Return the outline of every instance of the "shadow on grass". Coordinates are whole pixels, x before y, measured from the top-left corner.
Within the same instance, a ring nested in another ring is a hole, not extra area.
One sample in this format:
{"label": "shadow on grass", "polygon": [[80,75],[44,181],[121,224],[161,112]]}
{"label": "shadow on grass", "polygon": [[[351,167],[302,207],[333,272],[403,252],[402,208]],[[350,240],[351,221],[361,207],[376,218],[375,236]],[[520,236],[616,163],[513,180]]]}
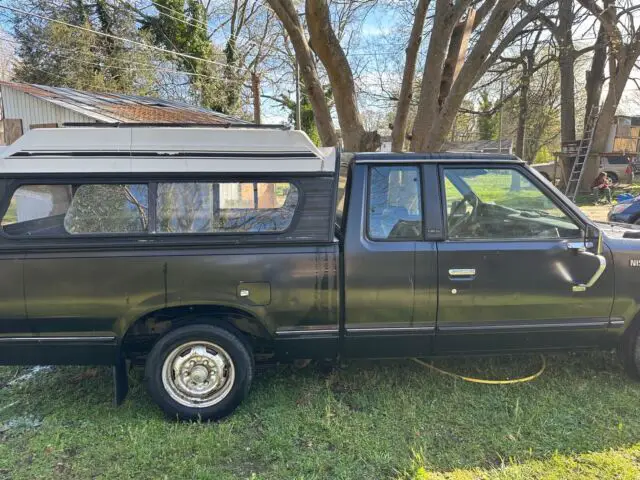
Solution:
{"label": "shadow on grass", "polygon": [[[139,370],[132,373],[130,396],[121,408],[111,407],[111,378],[109,369],[57,368],[21,385],[0,390],[0,423],[29,416],[38,420],[35,428],[4,428],[0,438],[0,471],[10,472],[12,478],[44,477],[85,478],[92,476],[128,478],[187,477],[214,478],[390,478],[409,470],[419,457],[423,469],[438,471],[501,466],[506,462],[524,463],[564,455],[621,448],[640,441],[640,385],[628,379],[612,353],[548,356],[546,372],[534,382],[509,386],[476,385],[448,378],[409,361],[354,361],[328,374],[313,366],[300,370],[285,366],[263,370],[256,379],[249,397],[233,416],[215,424],[180,424],[166,421],[144,393]],[[436,365],[468,375],[495,378],[515,377],[535,372],[539,367],[539,356],[439,360]],[[0,381],[15,373],[8,368],[1,370]]]}

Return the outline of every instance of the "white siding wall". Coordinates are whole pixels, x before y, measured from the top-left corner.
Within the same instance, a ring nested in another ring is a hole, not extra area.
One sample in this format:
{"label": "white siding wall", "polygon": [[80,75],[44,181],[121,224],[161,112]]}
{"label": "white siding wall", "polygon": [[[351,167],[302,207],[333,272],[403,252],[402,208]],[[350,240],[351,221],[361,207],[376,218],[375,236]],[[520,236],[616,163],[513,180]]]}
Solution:
{"label": "white siding wall", "polygon": [[81,114],[46,101],[4,85],[0,86],[3,108],[5,118],[12,119],[18,118],[22,120],[23,128],[23,132],[28,131],[30,125],[34,124],[76,122],[95,123],[94,119]]}

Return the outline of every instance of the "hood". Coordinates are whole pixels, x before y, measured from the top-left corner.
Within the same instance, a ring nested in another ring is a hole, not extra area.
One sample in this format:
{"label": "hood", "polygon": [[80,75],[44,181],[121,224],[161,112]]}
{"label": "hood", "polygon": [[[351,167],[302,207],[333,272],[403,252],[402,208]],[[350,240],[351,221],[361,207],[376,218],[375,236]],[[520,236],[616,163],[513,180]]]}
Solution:
{"label": "hood", "polygon": [[636,240],[640,240],[640,225],[634,225],[622,223],[604,222],[594,222],[606,237],[613,238]]}

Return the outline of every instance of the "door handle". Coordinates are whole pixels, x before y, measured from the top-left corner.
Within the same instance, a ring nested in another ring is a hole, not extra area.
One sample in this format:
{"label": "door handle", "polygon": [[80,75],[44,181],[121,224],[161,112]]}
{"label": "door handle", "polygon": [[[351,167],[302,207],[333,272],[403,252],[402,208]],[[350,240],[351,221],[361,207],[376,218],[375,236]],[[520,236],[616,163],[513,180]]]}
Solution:
{"label": "door handle", "polygon": [[456,269],[449,269],[448,273],[450,277],[474,277],[476,274],[476,270],[473,268],[460,268]]}

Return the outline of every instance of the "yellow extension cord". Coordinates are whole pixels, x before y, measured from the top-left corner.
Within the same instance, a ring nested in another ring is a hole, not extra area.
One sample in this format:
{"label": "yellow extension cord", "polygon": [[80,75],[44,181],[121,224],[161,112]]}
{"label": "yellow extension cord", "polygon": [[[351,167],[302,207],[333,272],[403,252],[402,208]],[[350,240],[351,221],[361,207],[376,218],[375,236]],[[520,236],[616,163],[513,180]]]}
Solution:
{"label": "yellow extension cord", "polygon": [[546,365],[546,359],[542,354],[541,357],[542,365],[538,372],[529,376],[519,378],[510,380],[490,380],[467,377],[435,367],[434,365],[423,361],[417,358],[413,358],[413,361],[421,365],[440,373],[454,378],[463,380],[468,382],[491,385],[507,385],[528,382],[537,378],[545,371]]}

